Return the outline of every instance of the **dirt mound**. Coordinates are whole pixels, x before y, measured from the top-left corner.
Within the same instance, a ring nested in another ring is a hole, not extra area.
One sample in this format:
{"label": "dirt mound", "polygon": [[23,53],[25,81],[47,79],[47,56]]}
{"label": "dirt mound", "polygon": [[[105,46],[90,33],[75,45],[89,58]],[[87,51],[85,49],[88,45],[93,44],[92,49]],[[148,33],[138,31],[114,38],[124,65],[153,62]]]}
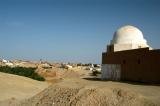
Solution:
{"label": "dirt mound", "polygon": [[39,67],[36,71],[39,75],[45,78],[47,82],[52,83],[54,83],[58,81],[59,83],[60,80],[58,79],[67,78],[80,78],[81,74],[79,72],[72,70],[63,69],[59,68],[54,68],[46,69]]}
{"label": "dirt mound", "polygon": [[66,81],[62,82],[52,85],[37,95],[20,103],[19,106],[155,106],[155,104],[150,101],[143,96],[134,92],[130,91],[115,87],[111,88],[112,87],[102,86],[98,86],[88,85],[80,82],[74,81],[76,82],[64,82]]}

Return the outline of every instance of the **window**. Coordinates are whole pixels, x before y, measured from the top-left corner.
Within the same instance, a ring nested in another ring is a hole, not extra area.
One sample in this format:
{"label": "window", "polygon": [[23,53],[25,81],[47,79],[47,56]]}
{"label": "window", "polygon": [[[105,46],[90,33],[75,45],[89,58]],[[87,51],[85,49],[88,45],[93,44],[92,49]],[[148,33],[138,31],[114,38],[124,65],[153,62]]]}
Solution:
{"label": "window", "polygon": [[127,61],[123,60],[123,64],[126,64],[126,62]]}
{"label": "window", "polygon": [[140,59],[138,59],[138,64],[140,64]]}

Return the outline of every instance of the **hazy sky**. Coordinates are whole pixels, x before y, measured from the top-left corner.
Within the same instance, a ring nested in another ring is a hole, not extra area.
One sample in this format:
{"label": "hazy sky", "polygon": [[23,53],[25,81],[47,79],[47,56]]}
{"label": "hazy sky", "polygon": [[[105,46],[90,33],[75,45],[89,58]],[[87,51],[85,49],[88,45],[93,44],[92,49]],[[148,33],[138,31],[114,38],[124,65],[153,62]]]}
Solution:
{"label": "hazy sky", "polygon": [[0,58],[13,59],[17,59],[38,60],[40,59],[52,61],[77,62],[84,62],[101,63],[101,56],[102,52],[106,50],[106,45],[109,44],[115,30],[124,25],[129,24],[137,27],[141,29],[150,46],[154,48],[160,48],[160,0],[0,0]]}

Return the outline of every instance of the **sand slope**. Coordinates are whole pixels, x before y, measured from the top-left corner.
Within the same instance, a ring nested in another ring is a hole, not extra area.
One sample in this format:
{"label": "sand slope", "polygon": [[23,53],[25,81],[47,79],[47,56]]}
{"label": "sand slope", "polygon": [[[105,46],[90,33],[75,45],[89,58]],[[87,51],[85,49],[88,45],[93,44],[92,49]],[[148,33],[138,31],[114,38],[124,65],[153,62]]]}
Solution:
{"label": "sand slope", "polygon": [[22,99],[31,97],[36,94],[43,90],[44,88],[48,87],[48,84],[47,83],[34,80],[33,80],[29,78],[15,75],[3,73],[0,72],[0,101],[3,101],[9,99],[13,99],[22,100]]}

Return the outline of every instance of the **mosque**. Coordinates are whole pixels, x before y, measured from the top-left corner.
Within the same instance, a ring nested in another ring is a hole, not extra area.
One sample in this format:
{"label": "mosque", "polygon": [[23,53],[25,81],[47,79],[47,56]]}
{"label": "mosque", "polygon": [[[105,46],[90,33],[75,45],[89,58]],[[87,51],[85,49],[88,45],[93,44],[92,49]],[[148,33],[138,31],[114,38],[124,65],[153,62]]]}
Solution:
{"label": "mosque", "polygon": [[110,43],[111,44],[107,45],[107,49],[106,52],[102,53],[102,79],[115,80],[117,81],[121,80],[145,82],[149,82],[160,83],[160,49],[153,49],[148,45],[146,40],[144,39],[143,34],[139,29],[133,26],[127,25],[118,29],[114,34],[113,38]]}

